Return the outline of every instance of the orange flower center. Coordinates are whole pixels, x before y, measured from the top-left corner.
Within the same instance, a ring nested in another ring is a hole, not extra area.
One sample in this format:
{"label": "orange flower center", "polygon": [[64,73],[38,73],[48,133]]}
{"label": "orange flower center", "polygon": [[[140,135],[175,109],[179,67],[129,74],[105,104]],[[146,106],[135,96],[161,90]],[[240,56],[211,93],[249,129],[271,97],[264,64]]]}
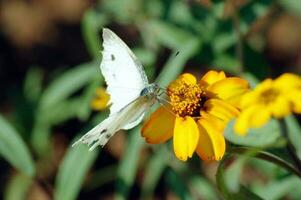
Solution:
{"label": "orange flower center", "polygon": [[190,77],[186,77],[189,75],[187,75],[175,81],[168,86],[167,91],[168,96],[169,96],[172,107],[172,110],[178,115],[182,117],[184,117],[188,115],[191,116],[195,113],[200,113],[197,111],[199,111],[201,104],[201,97],[202,91],[198,84]]}
{"label": "orange flower center", "polygon": [[279,95],[280,93],[279,91],[274,88],[270,88],[266,90],[261,93],[260,97],[260,101],[263,102],[265,103],[263,104],[268,104],[275,101]]}

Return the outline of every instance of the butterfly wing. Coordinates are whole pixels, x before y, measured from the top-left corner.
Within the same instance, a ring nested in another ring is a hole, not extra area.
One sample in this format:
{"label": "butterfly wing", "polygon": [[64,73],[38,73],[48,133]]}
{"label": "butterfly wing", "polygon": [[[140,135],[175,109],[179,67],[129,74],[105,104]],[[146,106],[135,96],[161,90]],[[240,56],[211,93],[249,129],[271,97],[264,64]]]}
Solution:
{"label": "butterfly wing", "polygon": [[135,100],[116,113],[109,116],[109,117],[92,129],[75,143],[72,146],[82,143],[90,145],[90,150],[92,150],[99,145],[104,146],[108,141],[118,130],[123,129],[130,124],[137,123],[138,120],[144,113],[155,101],[150,101],[144,96],[140,96]]}
{"label": "butterfly wing", "polygon": [[104,146],[114,133],[121,129],[129,129],[140,123],[146,110],[154,103],[153,100],[149,100],[146,96],[140,96],[140,92],[148,85],[148,81],[141,64],[132,52],[120,38],[108,29],[103,29],[103,47],[104,49],[102,53],[103,56],[100,68],[107,84],[107,91],[110,96],[110,100],[109,104],[112,104],[110,108],[110,116],[87,133],[81,138],[72,146],[82,143],[88,144],[92,151],[97,145]]}
{"label": "butterfly wing", "polygon": [[148,81],[145,73],[141,64],[136,57],[124,42],[115,34],[111,30],[104,28],[103,31],[103,47],[104,49],[102,53],[103,58],[100,67],[102,73],[104,77],[107,84],[107,91],[110,96],[110,100],[109,104],[112,104],[110,108],[110,115],[116,113],[126,106],[130,102],[131,102],[140,96],[141,90],[148,85]]}

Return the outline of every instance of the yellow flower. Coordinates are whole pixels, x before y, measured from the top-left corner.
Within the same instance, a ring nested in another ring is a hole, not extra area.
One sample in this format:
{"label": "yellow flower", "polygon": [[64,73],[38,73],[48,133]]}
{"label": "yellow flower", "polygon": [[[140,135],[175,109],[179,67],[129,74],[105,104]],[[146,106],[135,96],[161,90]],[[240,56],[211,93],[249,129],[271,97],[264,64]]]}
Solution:
{"label": "yellow flower", "polygon": [[179,160],[185,161],[193,155],[194,151],[204,160],[219,160],[223,157],[225,150],[225,140],[223,136],[223,131],[227,122],[238,115],[239,111],[236,105],[240,96],[248,90],[248,83],[242,79],[234,77],[227,78],[223,72],[209,71],[202,78],[198,83],[196,79],[193,75],[187,73],[182,75],[168,86],[167,91],[170,101],[170,111],[162,106],[157,109],[150,117],[150,118],[144,125],[142,129],[142,135],[148,143],[156,144],[164,142],[173,137],[173,145],[175,154]]}
{"label": "yellow flower", "polygon": [[110,98],[109,94],[107,93],[105,89],[101,88],[97,88],[95,97],[96,98],[92,99],[91,104],[92,109],[100,111],[106,109],[107,107],[108,102]]}
{"label": "yellow flower", "polygon": [[286,73],[274,80],[270,79],[263,80],[263,82],[257,85],[255,89],[245,94],[241,99],[240,105],[242,110],[234,126],[234,130],[239,134],[244,136],[247,132],[248,128],[258,128],[264,125],[272,117],[278,118],[282,118],[292,113],[293,112],[297,113],[301,113],[301,77],[290,73]]}

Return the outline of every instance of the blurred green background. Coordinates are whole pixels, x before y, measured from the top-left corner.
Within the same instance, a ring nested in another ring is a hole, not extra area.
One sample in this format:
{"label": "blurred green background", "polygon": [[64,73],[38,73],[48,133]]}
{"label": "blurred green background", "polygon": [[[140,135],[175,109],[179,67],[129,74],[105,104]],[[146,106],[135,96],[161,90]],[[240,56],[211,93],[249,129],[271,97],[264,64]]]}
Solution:
{"label": "blurred green background", "polygon": [[[84,145],[71,149],[72,142],[106,117],[108,111],[96,112],[91,110],[90,103],[94,96],[97,87],[106,87],[99,69],[101,58],[101,27],[109,27],[128,44],[143,64],[150,80],[157,79],[162,86],[166,86],[184,70],[199,76],[210,69],[224,70],[228,75],[239,75],[247,78],[252,85],[267,77],[276,77],[285,72],[301,73],[301,2],[297,0],[168,0],[8,0],[0,0],[0,82],[0,183],[1,198],[8,200],[28,199],[32,200],[115,199],[197,199],[212,200],[225,198],[218,189],[215,177],[218,163],[204,163],[197,156],[185,163],[178,161],[173,154],[171,144],[147,145],[140,135],[140,126],[127,132],[119,131],[103,149],[89,152]],[[223,181],[231,192],[237,194],[236,199],[301,199],[301,180],[274,164],[241,155],[231,157],[226,164],[230,166],[226,172]],[[246,145],[268,150],[286,159],[283,141],[279,137],[277,130],[266,129],[266,134],[251,136],[243,139],[230,133],[225,137],[235,146]],[[301,137],[298,119],[291,116],[286,119],[299,154],[301,152]],[[241,182],[246,187],[238,187]]]}

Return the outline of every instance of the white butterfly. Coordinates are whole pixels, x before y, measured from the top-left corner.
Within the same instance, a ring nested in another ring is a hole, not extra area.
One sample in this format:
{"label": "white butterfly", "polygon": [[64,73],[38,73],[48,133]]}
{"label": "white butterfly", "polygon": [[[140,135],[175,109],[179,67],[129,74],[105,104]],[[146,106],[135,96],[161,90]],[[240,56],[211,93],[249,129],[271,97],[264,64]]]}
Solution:
{"label": "white butterfly", "polygon": [[103,44],[102,61],[100,67],[102,73],[108,86],[107,91],[110,96],[110,100],[109,104],[111,104],[109,117],[103,121],[87,133],[76,142],[72,146],[82,143],[90,145],[90,150],[92,150],[99,145],[103,147],[114,134],[116,132],[121,129],[131,129],[140,123],[149,107],[154,104],[160,95],[160,87],[155,83],[149,84],[147,77],[141,64],[133,53],[128,47],[117,35],[107,28],[103,28]]}

